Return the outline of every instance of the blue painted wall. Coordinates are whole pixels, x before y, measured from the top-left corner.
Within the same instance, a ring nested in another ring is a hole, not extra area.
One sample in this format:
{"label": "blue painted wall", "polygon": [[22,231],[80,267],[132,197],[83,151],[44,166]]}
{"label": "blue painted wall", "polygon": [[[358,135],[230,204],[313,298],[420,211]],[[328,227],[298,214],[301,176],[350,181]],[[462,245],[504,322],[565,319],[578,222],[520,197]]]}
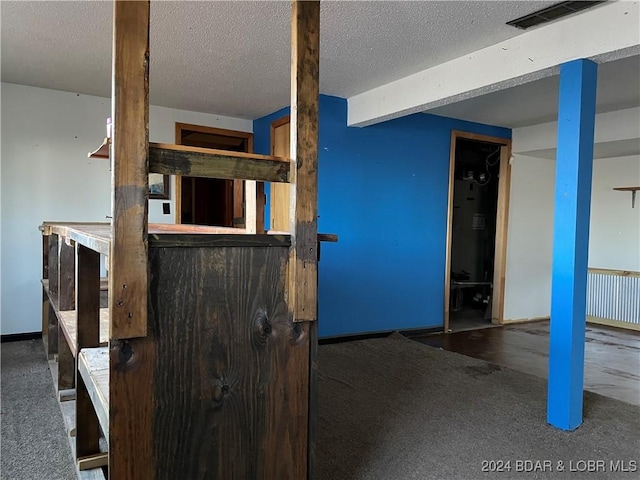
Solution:
{"label": "blue painted wall", "polygon": [[[444,279],[447,214],[449,155],[452,129],[507,138],[511,137],[511,130],[426,114],[417,114],[363,128],[347,127],[347,100],[321,94],[319,112],[319,232],[339,234],[339,243],[323,243],[319,271],[319,336],[324,337],[383,331],[443,326]],[[254,146],[257,153],[270,153],[270,123],[288,114],[287,108],[254,121]]]}

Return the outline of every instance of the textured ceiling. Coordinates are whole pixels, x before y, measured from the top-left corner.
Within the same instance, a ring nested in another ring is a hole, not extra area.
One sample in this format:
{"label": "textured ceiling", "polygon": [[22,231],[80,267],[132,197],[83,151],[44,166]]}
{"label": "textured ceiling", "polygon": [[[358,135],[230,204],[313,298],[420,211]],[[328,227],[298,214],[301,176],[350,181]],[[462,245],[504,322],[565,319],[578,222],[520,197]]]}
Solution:
{"label": "textured ceiling", "polygon": [[[557,120],[559,76],[554,76],[511,88],[473,98],[430,110],[427,113],[513,128],[548,122]],[[597,112],[599,113],[640,106],[640,56],[635,56],[598,65]]]}
{"label": "textured ceiling", "polygon": [[[182,2],[151,2],[151,40],[150,101],[156,105],[256,119],[289,103],[289,2]],[[494,1],[342,2],[333,1],[321,3],[321,93],[348,97],[522,33],[504,22],[554,3],[550,1]],[[102,96],[110,96],[112,2],[98,1],[54,2],[1,1],[2,81]]]}

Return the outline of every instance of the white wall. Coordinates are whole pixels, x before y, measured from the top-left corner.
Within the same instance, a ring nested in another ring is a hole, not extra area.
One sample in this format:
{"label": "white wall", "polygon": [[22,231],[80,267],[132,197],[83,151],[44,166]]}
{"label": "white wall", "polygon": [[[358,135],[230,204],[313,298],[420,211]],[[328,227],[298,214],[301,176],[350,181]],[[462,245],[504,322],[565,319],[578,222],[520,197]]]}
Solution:
{"label": "white wall", "polygon": [[554,201],[555,161],[518,155],[514,155],[511,166],[511,190],[509,208],[506,270],[505,283],[504,320],[509,321],[548,316],[550,311],[551,266],[552,260]]}
{"label": "white wall", "polygon": [[613,191],[613,187],[640,186],[640,155],[623,157],[599,159],[594,161],[589,249],[589,266],[595,268],[640,271],[640,195],[636,194],[635,208],[631,208],[631,192]]}
{"label": "white wall", "polygon": [[[506,269],[504,318],[506,322],[549,316],[550,310],[555,170],[555,160],[530,157],[517,152],[541,151],[556,146],[557,124],[553,123],[521,128],[513,130],[513,151]],[[631,193],[614,191],[613,187],[640,185],[640,155],[594,159],[589,251],[589,267],[640,271],[640,195],[637,199],[635,209],[631,209]],[[636,137],[640,134],[639,109],[635,108],[598,115],[596,119],[596,143],[614,142]]]}
{"label": "white wall", "polygon": [[[110,115],[110,99],[11,84],[1,83],[1,126],[0,205],[2,214],[0,222],[1,254],[0,270],[2,303],[0,309],[1,334],[39,331],[41,327],[41,297],[39,280],[41,275],[41,236],[37,227],[44,221],[107,221],[106,217],[110,212],[110,174],[108,160],[89,160],[86,154],[98,146],[106,134],[106,120]],[[252,121],[240,119],[152,106],[150,110],[150,142],[175,143],[175,121],[252,132]],[[171,215],[162,215],[162,200],[150,200],[149,217],[151,222],[173,223],[175,218],[172,178],[171,195]]]}

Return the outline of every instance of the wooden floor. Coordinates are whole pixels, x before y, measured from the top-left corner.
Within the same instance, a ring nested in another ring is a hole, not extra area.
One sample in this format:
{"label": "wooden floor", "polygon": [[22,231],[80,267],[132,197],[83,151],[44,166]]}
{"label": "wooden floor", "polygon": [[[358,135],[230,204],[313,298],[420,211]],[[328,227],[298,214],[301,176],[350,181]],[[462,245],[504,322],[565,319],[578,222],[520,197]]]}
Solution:
{"label": "wooden floor", "polygon": [[[518,325],[459,332],[446,335],[438,335],[426,336],[413,339],[429,345],[483,360],[537,376],[547,378],[549,339],[549,321],[545,321]],[[640,332],[604,327],[589,324],[586,333],[585,364],[585,389],[603,395],[636,405],[640,405]]]}

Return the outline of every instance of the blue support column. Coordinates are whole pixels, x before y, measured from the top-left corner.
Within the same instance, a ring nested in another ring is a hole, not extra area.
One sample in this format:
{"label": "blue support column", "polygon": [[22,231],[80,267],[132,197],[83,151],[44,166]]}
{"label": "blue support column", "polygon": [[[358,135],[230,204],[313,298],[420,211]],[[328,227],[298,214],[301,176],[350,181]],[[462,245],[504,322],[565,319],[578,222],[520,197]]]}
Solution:
{"label": "blue support column", "polygon": [[553,259],[547,420],[551,425],[564,430],[573,430],[582,424],[585,338],[586,318],[586,292],[594,135],[596,90],[597,65],[589,60],[576,60],[561,65],[558,118]]}

